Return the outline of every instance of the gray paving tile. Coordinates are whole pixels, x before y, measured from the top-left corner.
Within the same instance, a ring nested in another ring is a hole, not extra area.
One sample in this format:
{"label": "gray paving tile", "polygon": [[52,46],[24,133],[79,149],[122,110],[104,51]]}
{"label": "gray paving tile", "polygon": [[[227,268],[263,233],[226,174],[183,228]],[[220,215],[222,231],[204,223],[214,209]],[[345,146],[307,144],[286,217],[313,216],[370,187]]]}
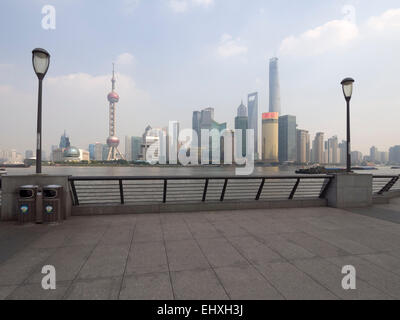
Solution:
{"label": "gray paving tile", "polygon": [[139,220],[136,225],[134,233],[133,240],[135,242],[146,242],[163,241],[163,233],[161,227],[160,221],[152,223],[148,222],[142,222]]}
{"label": "gray paving tile", "polygon": [[314,230],[311,232],[309,234],[319,239],[329,243],[350,253],[355,255],[360,254],[365,254],[372,253],[376,252],[376,250],[365,246],[355,241],[345,238],[339,234],[335,231],[328,231]]}
{"label": "gray paving tile", "polygon": [[[342,281],[345,275],[342,274],[342,268],[345,264],[338,266],[322,258],[315,258],[313,259],[301,260],[293,261],[296,267],[297,267],[309,276],[321,284],[342,299],[351,300],[375,300],[390,299],[390,296],[372,286],[358,277],[356,282],[357,290],[344,290],[342,287]],[[335,260],[339,258],[331,258]]]}
{"label": "gray paving tile", "polygon": [[166,241],[183,240],[188,240],[193,239],[193,237],[185,222],[183,221],[179,221],[181,222],[172,222],[164,223],[163,222],[162,227],[164,234],[164,238]]}
{"label": "gray paving tile", "polygon": [[235,266],[244,265],[248,265],[248,263],[244,257],[225,239],[221,238],[217,239],[199,239],[198,242],[204,254],[212,266],[213,267]]}
{"label": "gray paving tile", "polygon": [[171,276],[176,299],[181,300],[225,300],[229,299],[214,272],[210,269],[203,270],[196,270],[173,272]]}
{"label": "gray paving tile", "polygon": [[400,275],[400,258],[395,255],[392,255],[390,251],[389,253],[381,253],[364,255],[360,255],[359,257],[372,263],[383,268],[388,271],[390,271],[399,275]]}
{"label": "gray paving tile", "polygon": [[[74,280],[80,270],[86,261],[89,255],[93,249],[93,246],[74,246],[72,247],[65,247],[59,248],[43,263],[46,265],[51,265],[55,267],[56,271],[56,281],[70,281]],[[26,281],[28,283],[41,283],[42,279],[44,275],[41,272],[43,266],[39,266],[35,271],[31,273],[29,277]]]}
{"label": "gray paving tile", "polygon": [[311,258],[315,256],[312,252],[294,243],[287,240],[280,235],[264,235],[258,239],[266,244],[270,248],[276,252],[284,258],[288,260],[300,259],[307,258]]}
{"label": "gray paving tile", "polygon": [[237,237],[229,239],[229,240],[238,251],[248,260],[255,265],[263,265],[268,263],[273,262],[283,261],[283,258],[277,253],[271,249],[263,243],[259,241],[253,237],[249,236],[247,237]]}
{"label": "gray paving tile", "polygon": [[349,255],[349,253],[344,250],[330,244],[315,237],[308,235],[304,233],[291,233],[287,234],[283,234],[282,237],[291,242],[304,248],[314,254],[321,257],[334,257],[338,256]]}
{"label": "gray paving tile", "polygon": [[120,300],[171,300],[174,298],[173,295],[170,278],[168,273],[153,273],[155,274],[136,275],[128,276],[124,278],[120,295]]}
{"label": "gray paving tile", "polygon": [[168,266],[165,245],[164,247],[164,242],[145,242],[143,243],[139,242],[132,245],[127,264],[126,269],[126,275],[145,273],[153,273],[168,272]]}
{"label": "gray paving tile", "polygon": [[0,265],[0,286],[18,285],[22,283],[29,275],[29,274],[39,266],[43,266],[47,258],[53,253],[55,249],[39,249],[29,248],[17,254]]}
{"label": "gray paving tile", "polygon": [[18,286],[3,286],[5,287],[0,287],[0,300],[3,300],[7,298],[17,287]]}
{"label": "gray paving tile", "polygon": [[337,297],[328,290],[291,264],[286,262],[279,262],[277,263],[264,264],[256,266],[256,267],[274,286],[287,300],[327,300],[337,299]]}
{"label": "gray paving tile", "polygon": [[129,251],[129,244],[124,245],[111,245],[107,246],[103,245],[97,247],[93,252],[84,265],[78,276],[79,279],[90,279],[102,277],[115,277],[122,276],[124,272],[127,259]]}
{"label": "gray paving tile", "polygon": [[133,233],[133,226],[113,226],[107,229],[107,230],[100,240],[100,244],[105,245],[109,245],[124,244],[129,243],[132,241]]}
{"label": "gray paving tile", "polygon": [[221,235],[214,227],[210,222],[205,221],[188,221],[187,223],[189,228],[192,233],[194,238],[198,239],[217,238],[221,237]]}
{"label": "gray paving tile", "polygon": [[89,280],[79,280],[73,283],[66,294],[64,299],[71,300],[116,300],[118,296],[121,285],[122,277],[118,277],[116,278],[95,279]]}
{"label": "gray paving tile", "polygon": [[179,271],[208,268],[209,265],[197,244],[194,240],[184,240],[182,241],[167,241],[166,244],[167,253],[170,271]]}
{"label": "gray paving tile", "polygon": [[239,267],[230,267],[216,268],[215,270],[224,287],[232,300],[270,300],[283,299],[276,289],[271,286],[252,266],[241,266]]}
{"label": "gray paving tile", "polygon": [[93,226],[95,227],[89,226],[91,227],[83,227],[75,228],[70,230],[70,237],[65,241],[64,246],[90,245],[94,245],[98,244],[106,230],[107,230],[107,226]]}
{"label": "gray paving tile", "polygon": [[381,267],[375,265],[359,257],[353,256],[348,257],[343,257],[329,258],[329,260],[341,268],[343,266],[347,265],[351,265],[355,267],[357,271],[357,276],[361,279],[385,293],[397,299],[400,299],[400,276],[388,271]]}
{"label": "gray paving tile", "polygon": [[70,283],[68,282],[57,282],[55,290],[44,290],[40,283],[32,284],[28,284],[20,286],[9,295],[5,300],[61,300],[67,290]]}
{"label": "gray paving tile", "polygon": [[227,237],[240,236],[244,236],[248,235],[248,232],[237,224],[229,220],[218,220],[213,223],[214,227],[222,234]]}

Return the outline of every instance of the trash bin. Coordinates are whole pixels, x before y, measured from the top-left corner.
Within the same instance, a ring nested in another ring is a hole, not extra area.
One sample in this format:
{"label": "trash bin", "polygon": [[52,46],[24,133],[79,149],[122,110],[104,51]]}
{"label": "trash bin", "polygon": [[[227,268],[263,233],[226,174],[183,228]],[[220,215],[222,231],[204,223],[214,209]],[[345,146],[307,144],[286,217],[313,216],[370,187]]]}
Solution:
{"label": "trash bin", "polygon": [[18,188],[17,212],[18,218],[19,223],[23,224],[33,222],[35,222],[36,218],[37,202],[37,194],[40,186],[34,185],[25,185]]}
{"label": "trash bin", "polygon": [[65,218],[63,198],[63,187],[59,185],[49,185],[44,187],[43,188],[43,218],[42,216],[43,223],[56,223],[60,222]]}

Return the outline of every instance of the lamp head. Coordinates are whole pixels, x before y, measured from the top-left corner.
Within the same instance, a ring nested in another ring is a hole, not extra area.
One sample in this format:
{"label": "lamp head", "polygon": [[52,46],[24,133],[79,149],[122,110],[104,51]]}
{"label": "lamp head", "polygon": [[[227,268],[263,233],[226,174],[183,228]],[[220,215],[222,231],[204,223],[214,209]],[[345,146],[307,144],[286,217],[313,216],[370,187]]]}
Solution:
{"label": "lamp head", "polygon": [[345,78],[341,83],[343,90],[344,95],[346,100],[350,100],[352,96],[353,90],[353,85],[355,81],[354,79],[350,78]]}
{"label": "lamp head", "polygon": [[44,49],[40,48],[37,48],[32,51],[32,61],[34,70],[39,79],[42,80],[45,76],[48,70],[50,62],[50,54]]}

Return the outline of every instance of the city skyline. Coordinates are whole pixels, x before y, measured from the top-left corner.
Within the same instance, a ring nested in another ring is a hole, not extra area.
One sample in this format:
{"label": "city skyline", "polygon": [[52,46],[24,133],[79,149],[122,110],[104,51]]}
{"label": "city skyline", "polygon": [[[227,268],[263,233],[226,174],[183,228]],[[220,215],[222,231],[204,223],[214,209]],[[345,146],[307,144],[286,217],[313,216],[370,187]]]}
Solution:
{"label": "city skyline", "polygon": [[[179,121],[182,128],[191,128],[190,115],[192,111],[210,106],[215,108],[215,118],[228,122],[228,128],[234,128],[234,116],[238,103],[250,92],[259,92],[259,117],[268,110],[268,74],[266,69],[269,59],[276,52],[280,62],[280,81],[283,113],[296,115],[300,125],[313,136],[321,130],[328,136],[345,137],[345,107],[339,83],[342,78],[351,75],[357,80],[352,106],[352,147],[367,154],[372,144],[384,151],[400,143],[396,140],[400,133],[396,120],[400,115],[398,104],[400,98],[396,88],[400,47],[396,41],[399,31],[400,10],[396,1],[383,1],[371,4],[350,1],[345,7],[341,1],[328,1],[320,5],[295,4],[298,14],[290,27],[281,22],[288,18],[288,1],[272,4],[256,0],[250,4],[237,0],[230,1],[229,6],[217,0],[208,5],[191,5],[179,13],[165,1],[139,1],[137,6],[126,11],[126,1],[116,1],[111,12],[109,7],[98,7],[99,16],[107,12],[112,18],[122,22],[120,26],[102,25],[104,19],[98,19],[89,14],[95,5],[92,1],[70,4],[64,1],[53,2],[57,12],[57,25],[54,31],[43,30],[40,26],[42,1],[27,3],[24,11],[12,1],[5,1],[1,24],[3,30],[23,19],[30,30],[16,28],[14,39],[0,54],[0,69],[4,76],[0,81],[0,97],[9,110],[2,109],[0,127],[0,148],[23,150],[35,148],[36,84],[30,60],[30,51],[38,45],[48,48],[52,55],[49,72],[44,82],[44,118],[43,138],[44,148],[48,153],[61,128],[66,128],[74,138],[75,144],[86,148],[91,142],[104,140],[104,127],[107,123],[107,113],[103,95],[108,92],[109,66],[114,59],[118,68],[119,92],[123,98],[118,111],[119,137],[140,135],[147,124],[157,127],[166,126],[166,119]],[[307,31],[314,31],[318,39],[311,44]],[[369,54],[369,42],[373,42],[376,49]],[[145,22],[152,14],[156,15],[149,26]],[[108,38],[113,40],[113,46],[104,45]],[[210,25],[204,26],[204,20],[210,21]]]}

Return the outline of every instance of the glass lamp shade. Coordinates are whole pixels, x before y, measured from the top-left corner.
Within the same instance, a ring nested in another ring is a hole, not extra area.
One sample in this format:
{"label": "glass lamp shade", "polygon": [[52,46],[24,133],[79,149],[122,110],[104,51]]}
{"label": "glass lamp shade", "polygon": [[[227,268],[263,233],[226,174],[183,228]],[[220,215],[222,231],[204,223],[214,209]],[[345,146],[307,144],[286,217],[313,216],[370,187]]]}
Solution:
{"label": "glass lamp shade", "polygon": [[346,99],[351,99],[353,91],[353,85],[355,81],[351,78],[345,78],[341,83],[343,88],[343,92]]}
{"label": "glass lamp shade", "polygon": [[32,51],[32,57],[33,67],[35,72],[39,78],[43,79],[47,72],[49,67],[50,59],[50,55],[47,51],[43,49],[37,48]]}

